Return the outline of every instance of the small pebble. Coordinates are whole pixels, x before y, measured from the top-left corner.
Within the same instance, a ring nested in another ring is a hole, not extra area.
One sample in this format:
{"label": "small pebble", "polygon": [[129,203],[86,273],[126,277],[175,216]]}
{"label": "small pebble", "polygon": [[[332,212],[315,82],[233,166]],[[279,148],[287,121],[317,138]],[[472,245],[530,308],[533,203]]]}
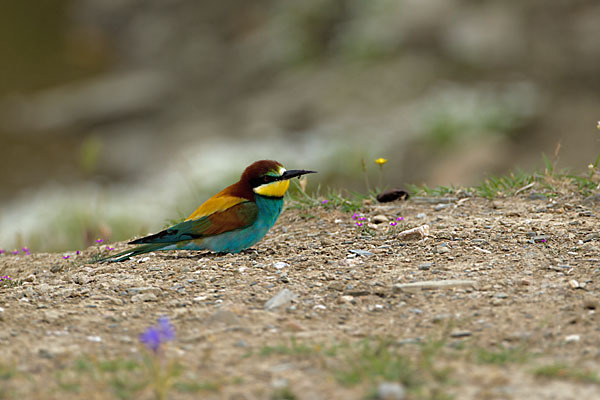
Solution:
{"label": "small pebble", "polygon": [[438,246],[435,252],[439,254],[445,254],[450,252],[451,250],[446,246]]}
{"label": "small pebble", "polygon": [[586,298],[584,301],[584,308],[590,310],[594,310],[598,308],[598,302],[595,298],[591,298],[590,296],[590,298]]}
{"label": "small pebble", "polygon": [[390,221],[389,220],[385,215],[377,215],[373,217],[372,220],[375,224],[380,224],[386,222]]}
{"label": "small pebble", "polygon": [[286,288],[282,290],[266,302],[263,308],[268,311],[272,311],[278,308],[289,304],[293,301],[297,299],[297,294]]}
{"label": "small pebble", "polygon": [[273,379],[271,383],[271,385],[274,389],[278,389],[281,390],[286,388],[289,386],[289,382],[287,379],[283,378],[279,378],[277,379]]}
{"label": "small pebble", "polygon": [[349,252],[361,256],[371,256],[375,254],[373,253],[365,250],[357,249],[350,249]]}
{"label": "small pebble", "polygon": [[432,318],[432,322],[437,323],[450,318],[452,316],[449,314],[437,314]]}
{"label": "small pebble", "polygon": [[131,302],[147,302],[156,301],[159,299],[158,298],[154,293],[150,292],[145,292],[147,293],[143,293],[135,295],[131,297]]}
{"label": "small pebble", "polygon": [[404,400],[406,397],[406,392],[403,385],[397,382],[382,382],[378,385],[377,390],[376,399],[381,400]]}
{"label": "small pebble", "polygon": [[575,289],[582,288],[580,284],[577,280],[573,279],[569,281],[569,286],[573,289]]}
{"label": "small pebble", "polygon": [[340,303],[343,303],[356,304],[356,300],[355,300],[354,296],[348,295],[343,295],[339,297]]}
{"label": "small pebble", "polygon": [[572,334],[574,335],[569,335],[565,337],[565,342],[568,343],[572,343],[579,342],[580,340],[580,335],[576,334]]}
{"label": "small pebble", "polygon": [[420,270],[425,271],[430,269],[433,264],[434,263],[429,262],[425,262],[427,263],[423,263],[418,266],[418,270]]}
{"label": "small pebble", "polygon": [[456,338],[467,337],[472,336],[472,332],[468,331],[453,331],[455,332],[451,332],[450,335],[451,337]]}

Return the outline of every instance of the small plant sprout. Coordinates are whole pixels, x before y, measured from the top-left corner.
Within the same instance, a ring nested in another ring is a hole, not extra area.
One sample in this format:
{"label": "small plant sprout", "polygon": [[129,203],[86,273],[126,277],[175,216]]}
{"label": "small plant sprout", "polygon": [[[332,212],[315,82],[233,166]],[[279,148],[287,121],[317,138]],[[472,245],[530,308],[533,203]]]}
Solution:
{"label": "small plant sprout", "polygon": [[[96,246],[95,245],[96,251],[96,253],[92,255],[92,256],[89,262],[94,263],[103,258],[107,256],[109,252],[115,250],[115,248],[109,245],[101,246],[105,239],[99,238],[95,240]],[[76,253],[79,254],[79,251]]]}
{"label": "small plant sprout", "polygon": [[388,234],[395,236],[399,229],[402,229],[403,225],[404,218],[400,216],[397,216],[394,221],[389,222],[389,225]]}
{"label": "small plant sprout", "polygon": [[8,275],[3,275],[5,276],[0,276],[0,287],[12,287],[20,285],[22,282],[18,280],[14,280]]}
{"label": "small plant sprout", "polygon": [[366,216],[362,215],[358,213],[354,213],[352,217],[353,222],[359,232],[364,233],[364,232],[369,233],[370,233]]}
{"label": "small plant sprout", "polygon": [[152,352],[146,363],[149,372],[152,378],[151,383],[153,387],[156,400],[163,400],[168,398],[168,391],[173,384],[174,379],[178,374],[176,364],[172,362],[165,365],[164,352],[161,351],[164,344],[175,339],[175,331],[173,326],[167,317],[159,317],[157,325],[147,328],[139,337],[140,342],[149,350]]}
{"label": "small plant sprout", "polygon": [[361,158],[361,167],[365,182],[366,191],[369,192],[370,192],[370,185],[367,172],[367,166],[366,162],[364,158]]}

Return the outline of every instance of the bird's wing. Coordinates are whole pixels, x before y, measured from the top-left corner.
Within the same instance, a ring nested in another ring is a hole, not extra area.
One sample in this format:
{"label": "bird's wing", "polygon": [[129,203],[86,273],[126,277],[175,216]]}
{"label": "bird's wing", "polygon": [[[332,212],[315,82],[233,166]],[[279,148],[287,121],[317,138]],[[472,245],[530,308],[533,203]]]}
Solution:
{"label": "bird's wing", "polygon": [[[197,239],[243,228],[252,224],[256,219],[258,215],[258,209],[255,203],[242,198],[242,201],[227,208],[216,210],[210,214],[202,216],[196,219],[188,219],[156,234],[135,240],[128,244],[164,243],[174,243],[182,241]],[[204,206],[203,204],[196,212]]]}
{"label": "bird's wing", "polygon": [[193,220],[197,220],[203,217],[211,215],[217,212],[225,211],[236,205],[241,203],[248,202],[248,199],[236,196],[226,195],[223,191],[210,198],[196,209],[185,221]]}

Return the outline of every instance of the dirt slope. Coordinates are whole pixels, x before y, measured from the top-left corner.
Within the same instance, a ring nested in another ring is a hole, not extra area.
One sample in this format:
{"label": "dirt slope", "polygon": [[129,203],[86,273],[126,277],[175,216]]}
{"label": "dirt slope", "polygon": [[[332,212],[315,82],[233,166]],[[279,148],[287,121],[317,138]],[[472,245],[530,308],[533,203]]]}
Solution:
{"label": "dirt slope", "polygon": [[[138,343],[138,335],[161,315],[170,317],[178,337],[166,347],[163,357],[181,364],[178,383],[167,398],[261,399],[268,398],[329,399],[360,399],[377,390],[378,384],[391,376],[377,372],[368,355],[359,352],[357,343],[386,343],[396,357],[407,357],[413,378],[423,377],[419,384],[404,380],[408,398],[499,399],[600,399],[600,387],[594,374],[600,371],[598,304],[600,264],[598,202],[567,194],[549,201],[542,196],[525,194],[519,197],[490,201],[483,199],[415,199],[390,206],[364,206],[365,225],[358,227],[351,214],[324,207],[301,210],[287,209],[271,232],[253,250],[237,255],[183,252],[158,253],[117,264],[80,264],[98,251],[96,247],[64,260],[62,254],[0,255],[0,274],[23,282],[0,287],[0,398],[153,398],[150,389],[143,389],[144,374],[134,367],[98,367],[105,360],[132,360],[141,363],[146,350]],[[398,231],[428,223],[430,238],[399,241]],[[285,288],[292,292],[293,301],[269,311],[264,304]],[[397,284],[428,281],[469,280],[440,288],[409,288]],[[377,215],[405,218],[396,228],[383,221],[375,229],[364,226]],[[442,343],[427,365],[422,362],[426,343]],[[481,349],[497,355],[510,354],[505,362],[480,360]],[[343,374],[362,362],[363,376],[353,380]],[[115,384],[115,375],[143,382],[132,388],[125,382]],[[551,366],[548,378],[539,377],[540,366]]]}

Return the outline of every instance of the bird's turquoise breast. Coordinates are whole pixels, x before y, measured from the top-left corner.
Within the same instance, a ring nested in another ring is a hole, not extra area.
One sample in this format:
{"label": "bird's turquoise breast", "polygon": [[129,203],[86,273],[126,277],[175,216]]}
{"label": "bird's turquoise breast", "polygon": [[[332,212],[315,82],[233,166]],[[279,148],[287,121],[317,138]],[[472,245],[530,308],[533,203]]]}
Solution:
{"label": "bird's turquoise breast", "polygon": [[283,198],[270,198],[256,195],[255,199],[258,210],[257,220],[252,224],[244,228],[201,239],[191,243],[183,248],[192,249],[208,249],[217,252],[227,252],[236,253],[252,246],[262,239],[274,224],[281,213],[284,203]]}

